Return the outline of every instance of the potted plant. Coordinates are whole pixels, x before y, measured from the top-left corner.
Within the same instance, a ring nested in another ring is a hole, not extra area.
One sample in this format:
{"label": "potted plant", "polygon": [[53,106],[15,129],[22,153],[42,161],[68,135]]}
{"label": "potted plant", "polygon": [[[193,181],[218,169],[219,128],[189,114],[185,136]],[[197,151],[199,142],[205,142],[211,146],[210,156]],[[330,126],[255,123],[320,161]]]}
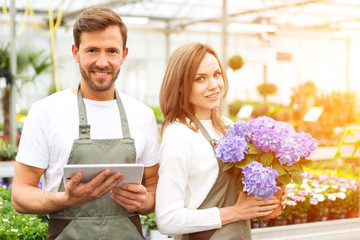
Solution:
{"label": "potted plant", "polygon": [[268,102],[267,101],[267,97],[270,95],[275,95],[277,93],[277,89],[278,90],[276,85],[271,83],[263,83],[257,86],[257,90],[259,93],[264,99],[264,103]]}
{"label": "potted plant", "polygon": [[11,161],[15,160],[15,156],[16,158],[18,148],[12,141],[4,139],[0,139],[0,161]]}
{"label": "potted plant", "polygon": [[[221,140],[217,144],[215,150],[216,156],[226,164],[223,169],[224,172],[233,169],[239,175],[237,182],[239,185],[238,192],[243,191],[263,198],[268,199],[280,190],[284,191],[286,185],[293,181],[298,184],[302,184],[303,178],[301,174],[305,165],[309,165],[311,161],[306,159],[317,149],[317,142],[307,133],[297,133],[292,126],[284,122],[276,121],[269,117],[263,116],[252,120],[248,122],[239,121],[232,125]],[[281,206],[268,217],[273,218],[281,214]]]}

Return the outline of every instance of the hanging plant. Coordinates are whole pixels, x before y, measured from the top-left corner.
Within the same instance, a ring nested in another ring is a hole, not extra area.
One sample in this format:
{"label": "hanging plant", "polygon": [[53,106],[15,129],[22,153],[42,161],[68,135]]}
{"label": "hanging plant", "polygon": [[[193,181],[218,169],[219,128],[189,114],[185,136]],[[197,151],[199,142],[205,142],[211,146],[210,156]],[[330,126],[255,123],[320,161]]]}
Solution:
{"label": "hanging plant", "polygon": [[234,55],[234,56],[230,58],[228,64],[231,69],[235,71],[241,69],[244,63],[243,58],[239,55]]}

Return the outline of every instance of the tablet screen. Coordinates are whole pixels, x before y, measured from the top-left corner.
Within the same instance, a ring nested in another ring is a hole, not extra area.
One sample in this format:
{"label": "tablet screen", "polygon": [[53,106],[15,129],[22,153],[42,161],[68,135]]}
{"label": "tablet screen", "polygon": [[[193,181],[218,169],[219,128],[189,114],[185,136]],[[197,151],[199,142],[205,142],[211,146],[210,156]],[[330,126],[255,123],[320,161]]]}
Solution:
{"label": "tablet screen", "polygon": [[125,178],[116,186],[120,186],[127,183],[141,184],[143,173],[144,168],[143,164],[69,164],[64,166],[64,185],[71,179],[73,175],[79,171],[83,172],[82,173],[82,177],[81,182],[86,183],[90,181],[95,177],[101,172],[106,169],[110,169],[112,174],[116,172],[120,171]]}

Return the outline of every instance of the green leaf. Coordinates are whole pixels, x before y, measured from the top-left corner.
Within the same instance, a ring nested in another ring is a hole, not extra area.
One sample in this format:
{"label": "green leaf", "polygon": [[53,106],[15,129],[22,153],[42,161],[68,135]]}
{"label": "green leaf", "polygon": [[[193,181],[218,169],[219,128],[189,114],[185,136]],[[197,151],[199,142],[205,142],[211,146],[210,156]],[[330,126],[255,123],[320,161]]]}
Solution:
{"label": "green leaf", "polygon": [[263,166],[266,167],[271,165],[273,158],[274,158],[273,153],[269,152],[270,153],[265,153],[261,155],[260,160]]}
{"label": "green leaf", "polygon": [[238,177],[236,181],[236,185],[240,184],[242,180],[242,179],[241,175],[240,177]]}
{"label": "green leaf", "polygon": [[244,186],[243,184],[241,185],[240,186],[238,189],[236,193],[238,194],[243,190]]}
{"label": "green leaf", "polygon": [[291,178],[289,174],[284,174],[280,176],[275,180],[278,182],[284,185],[286,185],[290,183],[291,182]]}
{"label": "green leaf", "polygon": [[311,166],[312,165],[312,161],[304,158],[301,158],[299,162],[302,166]]}
{"label": "green leaf", "polygon": [[248,154],[261,154],[262,152],[262,151],[256,148],[253,144],[249,143],[248,144]]}
{"label": "green leaf", "polygon": [[297,184],[302,184],[303,180],[303,178],[301,174],[297,172],[292,172],[292,177],[293,181]]}
{"label": "green leaf", "polygon": [[227,163],[223,168],[223,172],[224,172],[232,168],[235,164],[233,163]]}
{"label": "green leaf", "polygon": [[282,164],[277,163],[273,163],[275,164],[272,164],[273,169],[276,170],[279,175],[280,176],[288,173],[287,172],[281,165]]}
{"label": "green leaf", "polygon": [[303,167],[299,164],[293,164],[295,165],[295,169],[291,172],[303,173],[304,172]]}
{"label": "green leaf", "polygon": [[243,168],[247,166],[250,162],[255,161],[256,161],[256,155],[249,155],[245,157],[242,161],[238,162],[235,163],[235,167],[238,168]]}
{"label": "green leaf", "polygon": [[286,170],[286,171],[290,172],[294,170],[295,168],[295,166],[294,165],[288,166],[286,165],[288,164],[284,164],[282,165]]}

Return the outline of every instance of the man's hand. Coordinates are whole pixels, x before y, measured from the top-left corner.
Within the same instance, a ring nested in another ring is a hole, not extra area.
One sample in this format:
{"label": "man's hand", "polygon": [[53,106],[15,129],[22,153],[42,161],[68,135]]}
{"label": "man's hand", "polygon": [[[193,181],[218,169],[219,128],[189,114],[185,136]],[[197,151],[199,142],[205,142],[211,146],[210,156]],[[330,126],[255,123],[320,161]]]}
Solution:
{"label": "man's hand", "polygon": [[12,194],[12,200],[13,206],[19,213],[30,214],[47,214],[78,206],[84,203],[100,198],[116,186],[123,178],[122,174],[119,172],[113,174],[109,177],[110,170],[108,169],[102,172],[89,182],[85,184],[80,182],[81,178],[81,172],[76,173],[67,184],[65,188],[65,192],[50,192],[38,188],[38,184],[41,176],[45,170],[16,162],[15,165],[15,173],[13,181]]}
{"label": "man's hand", "polygon": [[99,174],[93,179],[87,183],[80,183],[82,175],[80,171],[75,174],[67,184],[65,190],[66,202],[70,203],[70,207],[75,207],[80,205],[100,198],[106,194],[118,184],[124,177],[120,172],[113,173],[110,177],[110,169],[106,169]]}
{"label": "man's hand", "polygon": [[137,212],[141,214],[146,214],[150,213],[154,211],[155,201],[155,195],[158,178],[158,173],[159,163],[151,167],[144,167],[144,174],[145,186],[137,184],[125,184],[121,187],[115,188],[111,191],[111,196],[113,200],[130,212]]}
{"label": "man's hand", "polygon": [[111,191],[111,196],[113,200],[122,206],[128,211],[131,212],[135,212],[143,208],[143,206],[148,196],[147,195],[149,194],[145,186],[137,184],[124,184],[123,186],[116,188],[115,189]]}

